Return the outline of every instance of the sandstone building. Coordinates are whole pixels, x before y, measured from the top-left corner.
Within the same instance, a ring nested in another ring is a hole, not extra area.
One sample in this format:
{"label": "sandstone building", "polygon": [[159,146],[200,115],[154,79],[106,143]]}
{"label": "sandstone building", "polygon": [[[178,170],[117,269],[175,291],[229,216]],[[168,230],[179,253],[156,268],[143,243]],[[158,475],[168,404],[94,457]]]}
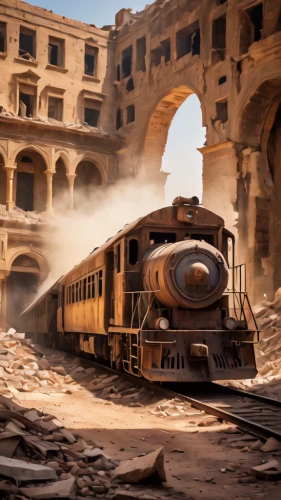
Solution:
{"label": "sandstone building", "polygon": [[22,299],[9,306],[10,298],[16,288],[24,291],[25,299],[48,273],[48,264],[40,224],[18,222],[13,214],[14,205],[25,211],[50,212],[62,201],[71,209],[77,207],[76,191],[81,190],[86,198],[96,190],[127,176],[142,175],[163,192],[166,176],[160,169],[170,123],[176,111],[188,96],[195,93],[201,102],[202,124],[207,127],[206,142],[201,151],[203,158],[203,203],[226,219],[229,228],[235,227],[240,243],[240,253],[248,265],[249,276],[255,279],[255,289],[266,294],[281,283],[279,260],[281,252],[281,86],[281,0],[158,0],[136,15],[126,8],[117,13],[115,26],[98,29],[94,26],[65,18],[17,0],[0,0],[0,61],[1,71],[0,92],[0,204],[5,204],[11,216],[0,219],[0,243],[1,323],[22,307]]}

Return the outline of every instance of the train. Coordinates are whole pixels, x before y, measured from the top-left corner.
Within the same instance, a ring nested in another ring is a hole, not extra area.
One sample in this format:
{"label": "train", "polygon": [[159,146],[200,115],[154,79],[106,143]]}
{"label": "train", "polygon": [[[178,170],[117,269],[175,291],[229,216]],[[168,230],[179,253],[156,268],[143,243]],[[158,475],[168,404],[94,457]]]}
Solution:
{"label": "train", "polygon": [[235,265],[235,239],[233,234],[225,228],[224,219],[200,205],[197,197],[189,198],[177,197],[170,206],[155,211],[127,225],[57,281],[47,292],[26,308],[20,316],[21,331],[42,342],[78,355],[92,356],[118,370],[156,382],[206,382],[218,380],[250,379],[256,377],[256,367],[254,345],[258,340],[259,332],[246,289],[245,265]]}

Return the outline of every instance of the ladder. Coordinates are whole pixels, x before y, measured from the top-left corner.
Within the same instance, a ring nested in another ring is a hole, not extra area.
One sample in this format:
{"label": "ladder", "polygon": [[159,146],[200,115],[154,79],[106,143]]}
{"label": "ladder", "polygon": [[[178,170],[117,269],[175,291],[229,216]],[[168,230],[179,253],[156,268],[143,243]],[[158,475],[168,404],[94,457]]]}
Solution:
{"label": "ladder", "polygon": [[138,377],[142,377],[140,366],[140,360],[141,352],[139,342],[140,344],[140,337],[138,333],[136,334],[128,334],[129,340],[129,344],[125,350],[123,354],[123,367],[124,371]]}

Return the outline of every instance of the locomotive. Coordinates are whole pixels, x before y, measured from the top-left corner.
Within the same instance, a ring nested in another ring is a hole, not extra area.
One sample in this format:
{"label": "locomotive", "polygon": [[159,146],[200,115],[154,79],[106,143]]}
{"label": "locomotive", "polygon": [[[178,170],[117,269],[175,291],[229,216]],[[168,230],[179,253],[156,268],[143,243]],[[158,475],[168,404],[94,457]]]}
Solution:
{"label": "locomotive", "polygon": [[217,380],[253,378],[256,374],[254,346],[258,329],[246,291],[245,276],[245,266],[235,266],[234,235],[225,228],[223,219],[200,205],[198,199],[177,197],[171,206],[157,210],[126,226],[55,283],[52,287],[21,314],[21,329],[32,336],[36,335],[38,340],[79,355],[90,354],[98,359],[105,360],[118,370],[123,370],[135,376],[158,382],[203,382]]}

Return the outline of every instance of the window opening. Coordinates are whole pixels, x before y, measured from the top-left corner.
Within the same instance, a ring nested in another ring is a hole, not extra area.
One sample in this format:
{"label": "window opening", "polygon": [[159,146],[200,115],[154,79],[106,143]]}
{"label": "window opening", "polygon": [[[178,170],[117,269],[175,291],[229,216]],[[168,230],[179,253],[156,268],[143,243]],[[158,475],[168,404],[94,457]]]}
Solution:
{"label": "window opening", "polygon": [[87,294],[87,298],[90,299],[91,297],[91,276],[88,276],[87,281],[87,289],[88,287]]}
{"label": "window opening", "polygon": [[123,125],[122,120],[122,113],[121,109],[118,108],[116,114],[116,130],[119,130],[122,126]]}
{"label": "window opening", "polygon": [[131,265],[135,265],[138,263],[139,255],[139,244],[137,239],[131,239],[129,242],[129,264]]}
{"label": "window opening", "polygon": [[101,269],[99,272],[99,296],[102,296],[102,286],[103,274]]}
{"label": "window opening", "polygon": [[127,124],[135,121],[135,106],[133,105],[131,105],[127,107]]}
{"label": "window opening", "polygon": [[120,273],[121,271],[121,245],[119,244],[116,249],[116,253],[117,261],[116,263],[117,273]]}
{"label": "window opening", "polygon": [[240,54],[242,55],[248,52],[249,48],[252,43],[256,42],[262,39],[263,25],[263,4],[261,3],[253,7],[243,11],[240,14]]}
{"label": "window opening", "polygon": [[54,65],[52,66],[64,67],[64,40],[58,39],[54,37],[49,37],[48,54],[49,59],[49,64]]}
{"label": "window opening", "polygon": [[76,286],[76,298],[75,302],[78,302],[79,300],[79,284],[77,281]]}
{"label": "window opening", "polygon": [[100,111],[96,109],[84,107],[84,122],[89,125],[93,127],[97,127],[98,125],[100,113]]}
{"label": "window opening", "polygon": [[27,156],[23,156],[21,159],[21,163],[29,163],[29,164],[33,163],[32,159],[31,158]]}
{"label": "window opening", "polygon": [[75,301],[75,289],[73,284],[72,286],[72,303],[76,302]]}
{"label": "window opening", "polygon": [[135,87],[134,86],[134,82],[133,78],[130,78],[127,83],[126,88],[126,90],[130,92],[133,91]]}
{"label": "window opening", "polygon": [[58,121],[62,121],[63,115],[63,99],[60,98],[50,97],[48,99],[48,117],[54,119]]}
{"label": "window opening", "polygon": [[227,79],[227,76],[225,75],[221,77],[220,76],[218,83],[219,86],[225,83],[226,83]]}
{"label": "window opening", "polygon": [[87,297],[87,282],[86,278],[84,279],[83,280],[83,287],[82,300],[84,300],[85,301]]}
{"label": "window opening", "polygon": [[122,77],[125,78],[131,75],[132,69],[132,60],[133,50],[132,46],[130,46],[122,52]]}
{"label": "window opening", "polygon": [[33,31],[23,27],[21,27],[20,30],[19,52],[19,56],[23,58],[28,60],[33,59],[35,59],[35,31]]}
{"label": "window opening", "polygon": [[20,91],[19,98],[19,110],[18,115],[24,117],[24,116],[31,117],[33,116],[33,112],[34,96],[21,92]]}
{"label": "window opening", "polygon": [[6,23],[2,22],[0,22],[0,52],[6,52]]}
{"label": "window opening", "polygon": [[214,19],[212,27],[212,48],[218,50],[221,56],[224,58],[224,51],[226,47],[226,15],[225,15],[215,19]]}
{"label": "window opening", "polygon": [[34,209],[33,203],[34,195],[34,174],[30,173],[22,172],[17,172],[16,179],[16,206],[21,209],[25,211],[33,211]]}
{"label": "window opening", "polygon": [[96,294],[95,289],[95,276],[93,273],[92,278],[92,292],[91,297],[94,298],[95,298]]}
{"label": "window opening", "polygon": [[156,232],[151,232],[150,235],[150,244],[169,243],[175,243],[176,241],[176,233]]}
{"label": "window opening", "polygon": [[136,70],[139,71],[146,71],[146,64],[145,60],[146,54],[146,37],[141,37],[143,38],[137,39],[136,44],[137,57],[136,64]]}
{"label": "window opening", "polygon": [[98,48],[87,45],[85,45],[85,51],[84,70],[84,74],[90,76],[95,76],[96,70],[98,52]]}
{"label": "window opening", "polygon": [[217,113],[216,120],[220,120],[223,123],[227,122],[228,118],[228,104],[227,100],[222,101],[216,102],[216,111]]}
{"label": "window opening", "polygon": [[213,246],[214,246],[214,235],[208,234],[203,234],[189,233],[185,235],[184,239],[187,240],[195,240],[204,241],[209,244]]}
{"label": "window opening", "polygon": [[198,21],[190,25],[177,32],[176,37],[177,59],[178,59],[192,52],[192,56],[200,54],[200,42],[201,44],[200,34],[199,21]]}
{"label": "window opening", "polygon": [[169,62],[171,58],[171,40],[169,39],[167,39],[163,41],[162,40],[161,44],[163,48],[164,52],[165,59],[165,63]]}

